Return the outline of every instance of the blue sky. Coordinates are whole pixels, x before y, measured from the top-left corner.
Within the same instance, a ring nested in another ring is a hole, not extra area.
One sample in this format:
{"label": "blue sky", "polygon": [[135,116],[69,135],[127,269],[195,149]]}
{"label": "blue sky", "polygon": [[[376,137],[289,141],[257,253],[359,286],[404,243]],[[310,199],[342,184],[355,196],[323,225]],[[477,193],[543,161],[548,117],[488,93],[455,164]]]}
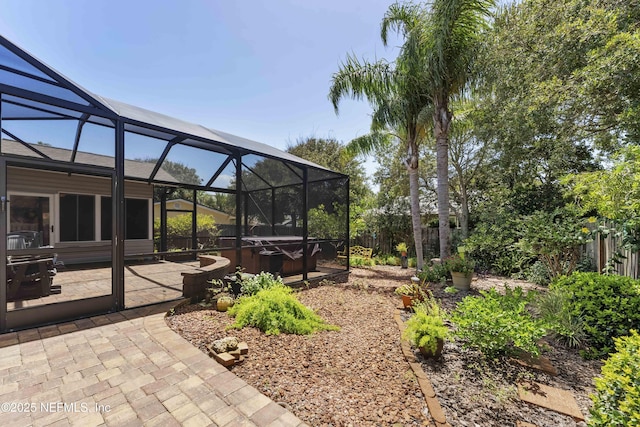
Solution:
{"label": "blue sky", "polygon": [[85,88],[100,95],[259,141],[284,149],[298,139],[309,136],[332,137],[345,142],[368,131],[370,109],[365,101],[346,101],[341,104],[340,115],[336,116],[327,97],[331,77],[349,51],[370,60],[378,58],[393,59],[397,49],[382,46],[379,34],[381,20],[391,0],[274,0],[270,1],[158,0],[0,0],[0,33],[4,36]]}

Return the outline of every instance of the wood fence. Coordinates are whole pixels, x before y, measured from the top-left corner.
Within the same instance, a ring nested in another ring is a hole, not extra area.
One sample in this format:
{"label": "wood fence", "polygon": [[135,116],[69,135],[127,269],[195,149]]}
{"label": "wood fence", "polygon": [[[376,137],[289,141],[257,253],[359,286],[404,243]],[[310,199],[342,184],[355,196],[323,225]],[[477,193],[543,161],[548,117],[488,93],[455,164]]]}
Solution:
{"label": "wood fence", "polygon": [[[402,241],[404,241],[410,248],[413,247],[413,237],[409,237],[409,241],[405,241],[395,236],[387,234],[383,232],[377,233],[367,233],[350,240],[350,245],[358,245],[374,249],[374,254],[396,254],[395,246]],[[425,259],[433,258],[439,253],[439,232],[438,228],[424,227],[422,231],[423,251]],[[452,234],[456,232],[456,230],[452,230]]]}
{"label": "wood fence", "polygon": [[[622,245],[622,238],[613,236],[613,233],[604,236],[598,232],[593,242],[586,244],[586,252],[593,260],[598,272],[602,272],[608,262],[620,249]],[[614,272],[620,275],[627,276],[636,279],[640,278],[640,253],[627,250],[620,251],[625,258],[621,259],[621,263],[612,265]]]}

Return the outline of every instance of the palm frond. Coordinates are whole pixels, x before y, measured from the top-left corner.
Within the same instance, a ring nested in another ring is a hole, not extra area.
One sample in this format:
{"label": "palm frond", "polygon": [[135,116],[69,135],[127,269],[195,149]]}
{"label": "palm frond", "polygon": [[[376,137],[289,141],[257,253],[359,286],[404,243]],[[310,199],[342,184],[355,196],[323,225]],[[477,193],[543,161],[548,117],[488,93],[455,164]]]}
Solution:
{"label": "palm frond", "polygon": [[429,30],[423,34],[427,37],[423,42],[428,48],[428,62],[433,86],[441,99],[463,89],[470,77],[470,70],[484,32],[488,27],[488,20],[495,5],[495,0],[434,0],[429,17]]}
{"label": "palm frond", "polygon": [[366,98],[371,104],[375,106],[379,104],[382,97],[389,93],[393,84],[393,68],[391,64],[384,59],[373,63],[365,61],[360,62],[354,55],[347,55],[346,60],[342,63],[338,72],[334,73],[328,97],[332,104],[337,115],[340,100],[346,97],[359,100]]}
{"label": "palm frond", "polygon": [[372,153],[377,149],[387,147],[393,137],[389,132],[381,130],[379,131],[372,131],[371,133],[352,139],[346,146],[346,153],[353,155],[367,155]]}
{"label": "palm frond", "polygon": [[425,17],[424,9],[418,5],[411,3],[395,3],[390,5],[381,23],[381,38],[385,47],[387,44],[389,31],[395,32],[401,35],[406,39],[409,34],[413,32],[421,26]]}

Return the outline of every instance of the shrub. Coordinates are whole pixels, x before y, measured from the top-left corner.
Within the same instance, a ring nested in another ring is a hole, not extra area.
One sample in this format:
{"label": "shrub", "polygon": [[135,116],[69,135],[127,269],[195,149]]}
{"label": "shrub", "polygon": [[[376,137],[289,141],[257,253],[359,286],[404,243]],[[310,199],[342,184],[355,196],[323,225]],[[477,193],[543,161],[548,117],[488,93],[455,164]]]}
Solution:
{"label": "shrub", "polygon": [[241,293],[247,296],[254,295],[261,290],[270,288],[277,284],[283,284],[281,277],[275,278],[270,272],[262,272],[254,276],[250,276],[242,280],[241,287]]}
{"label": "shrub", "polygon": [[614,341],[617,352],[612,354],[602,367],[602,377],[595,379],[596,394],[591,396],[594,404],[590,410],[591,417],[588,423],[589,427],[622,426],[640,426],[640,336],[634,329],[630,336],[615,338]]}
{"label": "shrub", "polygon": [[576,266],[576,271],[583,272],[597,272],[598,270],[594,257],[593,253],[589,252],[590,253],[583,253],[581,257]]}
{"label": "shrub", "polygon": [[447,268],[441,264],[435,264],[426,268],[422,271],[417,274],[422,282],[438,283],[444,280],[446,280],[449,275]]}
{"label": "shrub", "polygon": [[446,258],[444,262],[444,265],[447,271],[452,272],[457,272],[466,274],[473,273],[475,264],[473,261],[468,258],[464,258],[459,255],[453,255],[453,256]]}
{"label": "shrub", "polygon": [[581,246],[592,239],[592,232],[585,226],[587,220],[580,218],[573,209],[567,207],[550,212],[536,211],[522,221],[521,237],[517,245],[522,251],[538,259],[546,266],[551,279],[562,275],[569,274],[574,271],[581,257]]}
{"label": "shrub", "polygon": [[241,297],[229,311],[230,315],[236,319],[230,328],[240,329],[246,326],[254,326],[269,335],[276,335],[284,333],[307,335],[320,330],[336,330],[340,328],[328,324],[309,308],[300,303],[293,294],[291,289],[280,283],[275,283],[270,288],[261,290],[251,296]]}
{"label": "shrub", "polygon": [[468,296],[463,299],[452,313],[451,319],[457,327],[455,334],[464,341],[465,347],[476,348],[488,357],[496,357],[500,355],[513,353],[519,350],[528,352],[535,356],[539,355],[538,340],[545,335],[546,329],[542,320],[534,319],[525,307],[534,298],[534,293],[529,292],[525,294],[522,289],[518,287],[512,290],[505,286],[505,295],[501,295],[494,289],[487,291],[481,291],[481,296]]}
{"label": "shrub", "polygon": [[402,263],[401,262],[400,258],[394,255],[388,254],[381,254],[374,257],[375,263],[375,264],[380,265],[385,265],[398,266]]}
{"label": "shrub", "polygon": [[613,349],[613,338],[628,335],[631,329],[640,329],[640,286],[640,282],[627,277],[610,275],[601,275],[597,273],[574,273],[570,276],[559,278],[551,284],[551,289],[562,289],[570,293],[572,301],[570,311],[573,316],[582,317],[585,332],[592,348],[583,354],[586,358],[597,358],[605,356]]}
{"label": "shrub", "polygon": [[568,346],[573,348],[585,346],[586,342],[586,334],[584,330],[584,323],[581,317],[575,316],[571,311],[571,297],[570,293],[562,289],[552,289],[547,292],[538,295],[533,304],[537,315],[545,322],[549,331],[554,337]]}
{"label": "shrub", "polygon": [[351,256],[350,259],[350,266],[374,266],[376,265],[375,260],[358,256]]}
{"label": "shrub", "polygon": [[530,258],[513,246],[517,241],[517,230],[521,227],[512,209],[498,208],[492,210],[483,217],[471,234],[464,242],[465,254],[477,261],[476,267],[481,271],[492,271],[500,275],[509,276],[513,273],[521,270],[523,263]]}
{"label": "shrub", "polygon": [[[191,236],[192,232],[192,220],[191,213],[187,213],[167,218],[167,237],[170,239],[182,238]],[[219,233],[214,217],[210,215],[197,215],[196,225],[196,229],[199,236],[206,236],[210,238],[216,237]],[[154,236],[159,236],[160,232],[160,219],[154,219]]]}
{"label": "shrub", "polygon": [[547,267],[541,261],[537,261],[526,270],[525,276],[527,280],[537,285],[543,286],[547,286],[550,282],[550,275]]}
{"label": "shrub", "polygon": [[434,353],[439,339],[445,339],[449,331],[444,323],[443,312],[435,299],[430,298],[422,302],[414,305],[415,314],[406,322],[406,327],[403,333],[403,337],[409,341],[416,347],[423,347]]}

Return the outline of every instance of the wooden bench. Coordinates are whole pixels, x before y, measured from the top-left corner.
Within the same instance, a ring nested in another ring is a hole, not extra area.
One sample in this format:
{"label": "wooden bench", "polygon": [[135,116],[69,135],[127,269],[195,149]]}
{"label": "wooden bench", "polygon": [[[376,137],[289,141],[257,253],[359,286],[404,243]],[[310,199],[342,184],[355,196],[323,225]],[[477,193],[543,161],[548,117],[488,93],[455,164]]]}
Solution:
{"label": "wooden bench", "polygon": [[226,275],[230,265],[230,259],[211,255],[199,255],[200,267],[187,271],[181,273],[183,280],[183,296],[188,298],[204,296],[207,288],[210,287],[210,281],[216,279],[221,279]]}
{"label": "wooden bench", "polygon": [[[356,245],[349,247],[349,257],[352,258],[357,257],[367,259],[371,259],[373,249],[364,247],[362,246]],[[348,257],[344,253],[337,256],[338,259],[345,259]]]}

